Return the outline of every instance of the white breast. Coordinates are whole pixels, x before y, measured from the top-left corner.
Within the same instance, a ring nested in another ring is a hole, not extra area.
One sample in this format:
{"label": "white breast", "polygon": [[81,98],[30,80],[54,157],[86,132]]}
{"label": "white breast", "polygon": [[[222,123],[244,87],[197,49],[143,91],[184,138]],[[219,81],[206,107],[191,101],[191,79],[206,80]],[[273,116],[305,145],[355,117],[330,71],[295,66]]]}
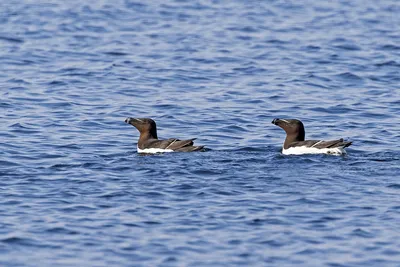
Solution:
{"label": "white breast", "polygon": [[286,155],[292,155],[311,154],[328,154],[339,155],[346,154],[346,152],[343,147],[329,148],[325,148],[319,149],[314,147],[310,147],[303,146],[299,147],[291,147],[287,149],[282,149],[282,153]]}
{"label": "white breast", "polygon": [[139,149],[141,148],[137,147],[137,152],[139,153],[143,153],[152,154],[159,153],[174,152],[172,149],[167,149],[153,148]]}

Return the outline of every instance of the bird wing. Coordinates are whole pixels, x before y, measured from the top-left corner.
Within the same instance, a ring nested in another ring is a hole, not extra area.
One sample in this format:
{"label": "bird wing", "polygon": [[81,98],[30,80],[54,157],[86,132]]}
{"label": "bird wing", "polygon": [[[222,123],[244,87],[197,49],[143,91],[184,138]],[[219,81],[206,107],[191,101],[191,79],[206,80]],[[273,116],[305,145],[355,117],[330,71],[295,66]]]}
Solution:
{"label": "bird wing", "polygon": [[344,148],[349,146],[353,143],[349,141],[345,141],[342,139],[339,139],[335,140],[326,141],[320,140],[308,140],[304,141],[294,142],[289,145],[289,147],[298,147],[302,146],[309,147],[313,147],[318,149],[329,148],[336,148],[340,147]]}
{"label": "bird wing", "polygon": [[[181,140],[174,138],[169,138],[171,139],[161,140],[152,140],[146,143],[144,148],[151,148],[170,149],[176,151],[196,151],[194,150],[190,150],[195,148],[193,145],[194,143],[192,142],[196,139],[182,140]],[[189,147],[193,148],[189,149]]]}

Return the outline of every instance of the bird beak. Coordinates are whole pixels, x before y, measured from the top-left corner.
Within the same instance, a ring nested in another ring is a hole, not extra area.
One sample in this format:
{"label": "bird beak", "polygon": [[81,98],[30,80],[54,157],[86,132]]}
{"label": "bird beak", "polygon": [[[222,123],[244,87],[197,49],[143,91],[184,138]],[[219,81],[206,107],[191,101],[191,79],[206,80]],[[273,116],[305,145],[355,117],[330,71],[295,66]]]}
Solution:
{"label": "bird beak", "polygon": [[131,124],[131,122],[132,118],[129,117],[125,119],[125,123]]}
{"label": "bird beak", "polygon": [[281,119],[276,118],[272,120],[274,121],[270,122],[275,125],[277,125],[280,120]]}

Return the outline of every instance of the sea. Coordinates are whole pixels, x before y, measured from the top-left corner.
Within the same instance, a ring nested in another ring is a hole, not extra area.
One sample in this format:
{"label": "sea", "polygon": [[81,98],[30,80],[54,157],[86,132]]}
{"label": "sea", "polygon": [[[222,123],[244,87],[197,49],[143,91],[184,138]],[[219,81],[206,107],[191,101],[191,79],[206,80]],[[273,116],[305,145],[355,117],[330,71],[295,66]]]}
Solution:
{"label": "sea", "polygon": [[[331,266],[400,266],[400,2],[396,0],[334,0],[330,1],[294,0],[69,0],[8,0],[0,2],[0,266]],[[281,154],[285,131],[270,123],[274,118],[299,119],[305,124],[306,139],[329,140],[341,138],[353,142],[345,155],[285,155]],[[152,118],[157,124],[159,138],[196,139],[194,144],[206,146],[205,152],[145,155],[137,153],[138,130],[124,122],[127,117]]]}

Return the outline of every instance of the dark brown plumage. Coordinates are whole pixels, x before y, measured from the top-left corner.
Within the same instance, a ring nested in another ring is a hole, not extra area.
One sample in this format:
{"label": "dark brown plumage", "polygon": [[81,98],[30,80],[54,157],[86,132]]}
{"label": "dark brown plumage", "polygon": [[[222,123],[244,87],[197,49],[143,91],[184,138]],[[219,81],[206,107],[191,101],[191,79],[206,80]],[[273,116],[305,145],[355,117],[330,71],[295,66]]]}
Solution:
{"label": "dark brown plumage", "polygon": [[305,140],[305,132],[303,123],[299,120],[295,119],[279,119],[277,118],[272,121],[272,123],[278,126],[283,129],[286,133],[286,137],[284,143],[283,148],[286,149],[293,147],[311,147],[319,149],[328,148],[344,148],[349,146],[353,143],[349,141],[344,141],[342,138],[340,139],[328,141],[316,140]]}
{"label": "dark brown plumage", "polygon": [[163,140],[159,140],[157,134],[157,130],[155,121],[149,118],[126,118],[125,122],[135,127],[140,133],[138,144],[138,148],[141,150],[148,149],[165,149],[172,150],[176,152],[190,152],[203,150],[204,146],[194,146],[194,142],[195,138],[187,140],[181,140],[174,138]]}

